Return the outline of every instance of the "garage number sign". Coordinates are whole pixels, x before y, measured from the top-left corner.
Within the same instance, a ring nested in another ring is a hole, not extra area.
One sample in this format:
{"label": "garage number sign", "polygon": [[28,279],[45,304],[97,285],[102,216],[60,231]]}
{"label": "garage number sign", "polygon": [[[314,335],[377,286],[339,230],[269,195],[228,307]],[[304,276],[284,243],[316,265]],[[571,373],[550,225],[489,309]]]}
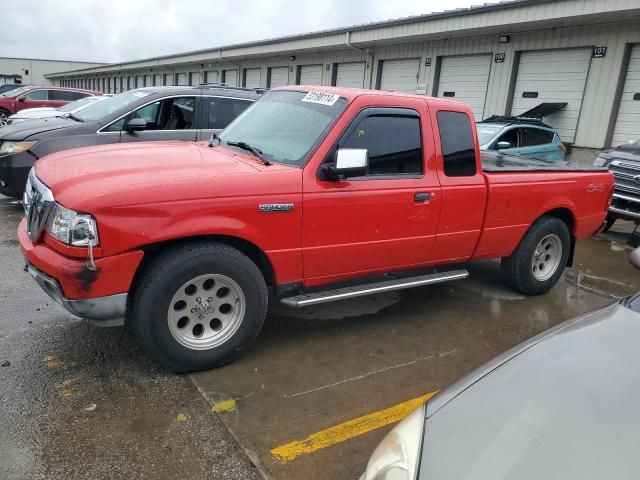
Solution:
{"label": "garage number sign", "polygon": [[495,63],[504,63],[505,59],[505,53],[496,53],[494,59]]}
{"label": "garage number sign", "polygon": [[594,58],[602,58],[606,56],[607,48],[606,46],[601,46],[597,47],[593,47],[592,56]]}

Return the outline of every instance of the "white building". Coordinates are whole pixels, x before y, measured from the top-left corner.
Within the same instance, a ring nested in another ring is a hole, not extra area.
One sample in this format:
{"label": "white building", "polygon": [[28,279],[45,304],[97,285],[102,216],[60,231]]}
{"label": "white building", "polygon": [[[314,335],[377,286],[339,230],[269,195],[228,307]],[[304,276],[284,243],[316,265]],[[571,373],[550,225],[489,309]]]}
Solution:
{"label": "white building", "polygon": [[471,104],[478,120],[493,115],[516,115],[545,102],[567,102],[566,108],[544,119],[558,129],[563,140],[579,146],[598,148],[640,137],[640,0],[516,0],[507,2],[306,34],[220,47],[123,63],[68,70],[46,75],[55,84],[99,89],[108,94],[143,86],[223,82],[233,86],[268,87],[296,84],[332,85],[381,89],[449,97]]}
{"label": "white building", "polygon": [[105,65],[104,63],[51,60],[22,58],[0,57],[0,85],[7,83],[13,84],[16,83],[40,85],[44,85],[51,84],[51,81],[44,76],[48,74],[65,70],[74,70]]}

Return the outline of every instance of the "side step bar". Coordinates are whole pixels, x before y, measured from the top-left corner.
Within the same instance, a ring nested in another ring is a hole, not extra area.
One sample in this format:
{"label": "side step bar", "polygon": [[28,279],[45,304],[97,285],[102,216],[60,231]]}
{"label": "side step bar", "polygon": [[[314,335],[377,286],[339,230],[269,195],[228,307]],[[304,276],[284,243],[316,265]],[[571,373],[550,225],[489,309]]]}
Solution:
{"label": "side step bar", "polygon": [[351,287],[347,287],[288,297],[281,299],[281,303],[287,306],[294,307],[302,307],[374,294],[379,293],[435,284],[468,278],[469,274],[468,270],[455,270],[451,271],[384,281]]}

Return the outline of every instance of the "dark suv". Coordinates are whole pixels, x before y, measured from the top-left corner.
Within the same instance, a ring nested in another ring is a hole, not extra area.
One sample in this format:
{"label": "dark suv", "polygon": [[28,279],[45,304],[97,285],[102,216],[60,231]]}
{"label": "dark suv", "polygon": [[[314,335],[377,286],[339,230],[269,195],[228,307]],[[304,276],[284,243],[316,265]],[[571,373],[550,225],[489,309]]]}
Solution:
{"label": "dark suv", "polygon": [[23,194],[29,170],[35,161],[47,154],[76,147],[125,142],[172,140],[196,141],[209,139],[213,133],[221,130],[261,95],[263,91],[212,85],[203,85],[196,87],[146,87],[119,94],[90,106],[65,118],[50,118],[26,121],[0,128],[0,194],[20,198]]}

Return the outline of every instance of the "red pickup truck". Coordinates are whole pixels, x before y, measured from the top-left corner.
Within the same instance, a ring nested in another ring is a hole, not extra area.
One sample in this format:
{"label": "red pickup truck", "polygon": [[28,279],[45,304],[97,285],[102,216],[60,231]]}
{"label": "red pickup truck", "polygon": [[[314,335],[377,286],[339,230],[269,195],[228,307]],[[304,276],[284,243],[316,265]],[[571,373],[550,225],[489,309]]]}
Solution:
{"label": "red pickup truck", "polygon": [[603,224],[612,190],[613,178],[605,169],[520,161],[499,156],[481,160],[471,109],[462,104],[435,98],[374,91],[304,86],[272,90],[208,143],[165,142],[99,146],[54,153],[37,162],[29,177],[25,199],[26,217],[17,230],[27,269],[46,292],[73,314],[104,324],[128,323],[143,349],[163,365],[180,372],[224,365],[249,348],[259,333],[267,313],[269,291],[287,305],[297,307],[373,293],[466,278],[467,271],[447,267],[472,259],[501,258],[506,281],[516,290],[533,296],[550,290],[572,259],[575,241],[595,233]]}

